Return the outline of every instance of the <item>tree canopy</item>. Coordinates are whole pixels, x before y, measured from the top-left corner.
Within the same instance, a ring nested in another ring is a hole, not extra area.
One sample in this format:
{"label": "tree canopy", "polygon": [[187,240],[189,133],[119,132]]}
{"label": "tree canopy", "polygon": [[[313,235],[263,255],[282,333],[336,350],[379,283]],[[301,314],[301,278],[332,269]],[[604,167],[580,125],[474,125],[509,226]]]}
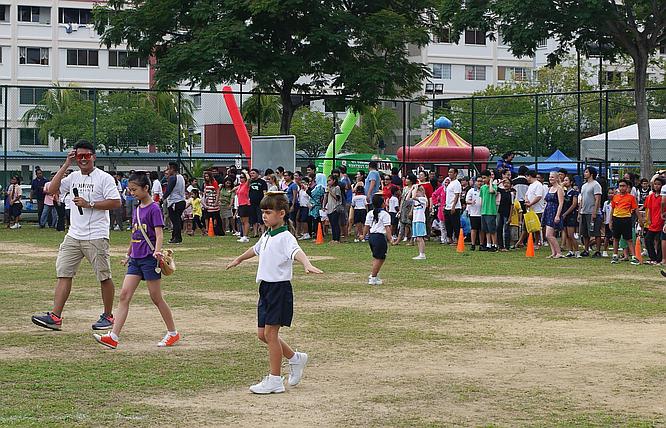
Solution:
{"label": "tree canopy", "polygon": [[554,38],[559,46],[549,57],[551,64],[557,63],[574,47],[584,53],[601,55],[611,60],[622,53],[632,59],[634,67],[634,94],[639,135],[639,147],[641,158],[641,173],[648,177],[653,169],[649,138],[648,111],[646,89],[649,58],[658,48],[666,43],[666,10],[661,2],[644,0],[589,0],[579,1],[557,0],[536,0],[532,1],[516,0],[442,0],[441,16],[443,21],[450,23],[452,39],[455,43],[466,28],[476,28],[488,32],[498,31],[515,56],[534,56],[539,40]]}
{"label": "tree canopy", "polygon": [[304,99],[291,96],[295,92],[322,92],[330,88],[338,94],[348,98],[357,111],[364,105],[375,105],[380,97],[393,98],[408,96],[420,89],[423,79],[428,73],[426,65],[409,61],[408,45],[423,46],[429,42],[431,26],[435,15],[435,0],[413,0],[407,3],[384,0],[351,1],[347,0],[264,0],[260,1],[216,0],[110,0],[94,7],[94,21],[103,43],[108,46],[126,43],[127,47],[142,56],[154,55],[157,59],[155,78],[158,87],[167,88],[184,81],[194,86],[213,87],[228,82],[252,80],[260,90],[279,92],[282,107],[280,127],[282,133],[289,133],[292,116]]}

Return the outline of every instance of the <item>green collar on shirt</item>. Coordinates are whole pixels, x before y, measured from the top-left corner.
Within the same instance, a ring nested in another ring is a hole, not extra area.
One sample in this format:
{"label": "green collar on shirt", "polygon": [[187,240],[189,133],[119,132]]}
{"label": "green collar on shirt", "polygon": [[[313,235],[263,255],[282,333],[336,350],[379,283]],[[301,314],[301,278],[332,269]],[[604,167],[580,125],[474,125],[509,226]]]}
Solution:
{"label": "green collar on shirt", "polygon": [[285,225],[282,226],[276,229],[270,229],[265,233],[269,235],[271,236],[269,237],[273,237],[279,234],[280,233],[288,231],[288,227]]}

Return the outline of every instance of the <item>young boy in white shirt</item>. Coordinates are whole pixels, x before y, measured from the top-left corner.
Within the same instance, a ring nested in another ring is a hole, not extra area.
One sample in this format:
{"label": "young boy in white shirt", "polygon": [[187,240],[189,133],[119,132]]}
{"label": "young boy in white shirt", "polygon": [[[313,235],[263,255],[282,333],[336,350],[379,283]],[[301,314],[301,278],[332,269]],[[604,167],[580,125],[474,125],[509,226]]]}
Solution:
{"label": "young boy in white shirt", "polygon": [[259,256],[256,280],[259,285],[258,318],[258,339],[268,345],[270,372],[261,382],[250,387],[250,391],[256,394],[280,393],[285,391],[281,374],[281,361],[284,356],[290,363],[289,385],[294,386],[299,383],[308,360],[307,353],[294,352],[290,346],[279,337],[280,326],[290,326],[293,315],[293,294],[291,282],[293,274],[293,261],[296,260],[303,264],[306,273],[324,273],[319,269],[313,266],[299,246],[296,239],[289,231],[284,222],[285,216],[289,209],[288,201],[284,192],[268,192],[261,201],[262,219],[268,230],[261,237],[257,243],[227,265],[228,270],[246,260]]}

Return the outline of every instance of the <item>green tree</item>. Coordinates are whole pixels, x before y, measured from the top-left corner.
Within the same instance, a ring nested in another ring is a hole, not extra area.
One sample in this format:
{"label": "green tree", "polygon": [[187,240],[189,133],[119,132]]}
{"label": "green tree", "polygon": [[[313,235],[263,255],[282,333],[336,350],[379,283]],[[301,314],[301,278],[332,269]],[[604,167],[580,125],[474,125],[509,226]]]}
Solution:
{"label": "green tree", "polygon": [[378,152],[378,141],[394,133],[396,128],[400,125],[400,121],[394,110],[386,107],[378,106],[376,107],[366,108],[361,116],[360,122],[360,126],[356,126],[350,135],[347,145],[347,150],[359,153],[371,153]]}
{"label": "green tree", "polygon": [[272,122],[276,122],[279,123],[281,119],[281,107],[280,98],[276,96],[254,94],[243,103],[242,113],[245,121],[257,126],[260,119],[262,126]]}
{"label": "green tree", "polygon": [[78,89],[62,87],[56,84],[52,88],[47,90],[42,98],[35,106],[24,113],[21,120],[24,125],[29,126],[36,125],[39,130],[39,137],[41,141],[48,141],[51,136],[59,141],[60,151],[64,151],[67,143],[71,145],[82,138],[90,139],[92,132],[92,103],[84,100]]}
{"label": "green tree", "polygon": [[557,63],[574,46],[582,52],[593,43],[597,44],[599,54],[611,59],[623,54],[632,59],[634,74],[634,96],[639,138],[639,147],[642,175],[649,176],[653,170],[648,117],[648,103],[646,91],[648,59],[666,40],[666,9],[661,2],[642,0],[599,0],[577,1],[551,0],[526,1],[520,0],[479,0],[475,1],[453,0],[442,0],[442,20],[451,24],[453,42],[457,42],[465,28],[477,28],[487,32],[499,31],[515,56],[534,56],[539,39],[556,38],[559,47],[549,56],[550,63]]}
{"label": "green tree", "polygon": [[420,89],[422,80],[428,73],[426,65],[409,61],[408,45],[424,46],[430,41],[435,0],[415,0],[408,2],[385,0],[350,1],[346,0],[327,0],[315,2],[308,0],[269,0],[246,2],[230,0],[110,0],[94,7],[94,23],[103,43],[108,47],[123,43],[142,56],[155,55],[157,61],[155,78],[159,87],[167,88],[183,81],[203,87],[212,87],[225,82],[252,80],[260,89],[279,92],[282,106],[280,129],[282,134],[289,133],[292,116],[304,100],[291,96],[294,91],[314,92],[332,88],[340,95],[350,98],[350,104],[358,110],[364,105],[375,105],[379,97],[392,98],[410,95]]}

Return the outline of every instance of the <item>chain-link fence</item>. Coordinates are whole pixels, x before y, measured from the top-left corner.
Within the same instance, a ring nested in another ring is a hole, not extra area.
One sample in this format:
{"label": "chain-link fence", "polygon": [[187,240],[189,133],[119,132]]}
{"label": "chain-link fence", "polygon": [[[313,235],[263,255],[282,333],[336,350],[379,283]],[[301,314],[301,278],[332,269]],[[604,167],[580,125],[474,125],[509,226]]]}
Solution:
{"label": "chain-link fence", "polygon": [[[444,171],[450,164],[462,167],[469,173],[487,166],[494,166],[498,157],[509,151],[517,152],[514,166],[523,164],[543,170],[564,162],[548,158],[558,149],[568,158],[569,172],[578,174],[586,163],[606,168],[611,177],[638,168],[638,150],[629,128],[636,123],[635,102],[631,89],[559,93],[447,98],[443,93],[412,100],[382,100],[377,107],[365,110],[354,122],[352,129],[343,129],[350,100],[327,94],[293,94],[290,106],[293,111],[290,133],[296,136],[296,169],[304,169],[309,164],[322,165],[325,160],[336,166],[344,165],[353,169],[366,169],[369,160],[377,160],[384,170],[399,166],[404,172],[420,169]],[[189,174],[199,177],[204,169],[242,165],[247,166],[249,162],[240,129],[244,126],[250,137],[281,134],[284,129],[280,94],[243,90],[228,92],[177,90],[170,91],[61,87],[0,86],[2,176],[0,181],[5,187],[10,175],[18,175],[29,181],[38,166],[47,173],[57,170],[69,148],[80,139],[90,140],[97,148],[99,165],[108,170],[160,170],[171,160],[177,160]],[[434,120],[443,114],[453,122],[452,130],[473,147],[484,146],[490,149],[493,159],[476,158],[472,149],[469,157],[461,159],[434,158],[429,162],[410,160],[409,148],[432,133]],[[666,164],[666,119],[666,93],[666,88],[653,88],[647,91],[654,161],[659,166]],[[327,153],[328,144],[341,134],[346,141]]]}

